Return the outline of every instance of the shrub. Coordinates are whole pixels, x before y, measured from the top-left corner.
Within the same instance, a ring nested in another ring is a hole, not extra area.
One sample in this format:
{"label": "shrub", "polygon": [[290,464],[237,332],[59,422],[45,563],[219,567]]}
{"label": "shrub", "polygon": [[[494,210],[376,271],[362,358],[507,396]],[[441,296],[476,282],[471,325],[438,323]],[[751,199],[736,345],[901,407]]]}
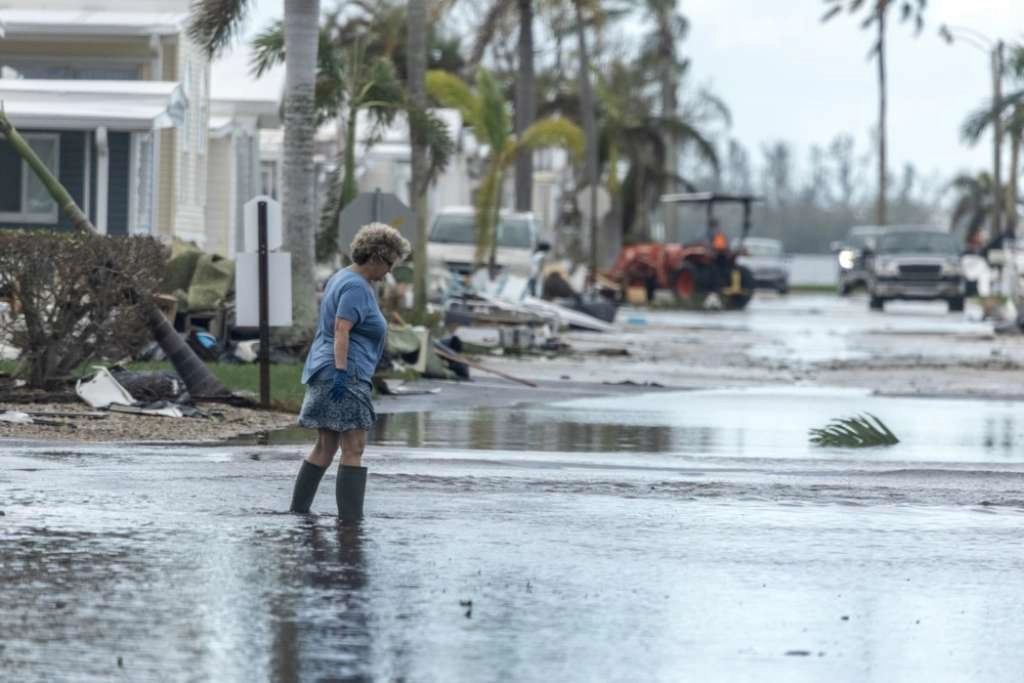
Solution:
{"label": "shrub", "polygon": [[0,231],[0,292],[14,301],[22,316],[10,320],[0,332],[0,337],[7,336],[21,352],[18,373],[34,388],[48,388],[69,377],[72,371],[83,363],[100,358],[119,358],[135,352],[149,337],[139,301],[133,299],[132,291],[153,292],[163,278],[167,249],[151,237],[118,237],[36,230],[32,231]]}

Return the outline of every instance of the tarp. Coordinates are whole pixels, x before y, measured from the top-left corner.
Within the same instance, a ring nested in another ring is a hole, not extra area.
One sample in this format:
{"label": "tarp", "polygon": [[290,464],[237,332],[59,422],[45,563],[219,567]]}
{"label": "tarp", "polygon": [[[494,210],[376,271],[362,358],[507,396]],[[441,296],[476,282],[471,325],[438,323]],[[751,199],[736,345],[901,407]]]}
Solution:
{"label": "tarp", "polygon": [[188,292],[187,300],[188,312],[193,313],[215,311],[226,302],[233,291],[235,275],[235,262],[216,255],[203,253],[198,259]]}

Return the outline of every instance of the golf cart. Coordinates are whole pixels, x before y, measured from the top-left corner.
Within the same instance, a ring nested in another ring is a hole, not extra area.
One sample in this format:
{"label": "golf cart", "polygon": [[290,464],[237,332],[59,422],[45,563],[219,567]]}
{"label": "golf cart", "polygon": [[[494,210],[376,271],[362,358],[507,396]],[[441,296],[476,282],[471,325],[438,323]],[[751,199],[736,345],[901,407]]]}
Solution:
{"label": "golf cart", "polygon": [[[695,306],[707,305],[715,301],[723,308],[734,310],[743,309],[751,299],[755,285],[753,273],[747,268],[736,263],[751,227],[751,203],[760,199],[752,195],[703,192],[668,194],[661,196],[661,204],[705,207],[706,220],[703,239],[683,244],[654,242],[624,246],[608,275],[625,287],[646,287],[648,301],[653,300],[656,290],[670,290],[680,303]],[[744,210],[739,242],[733,246],[715,217],[715,207],[721,204],[740,204]]]}

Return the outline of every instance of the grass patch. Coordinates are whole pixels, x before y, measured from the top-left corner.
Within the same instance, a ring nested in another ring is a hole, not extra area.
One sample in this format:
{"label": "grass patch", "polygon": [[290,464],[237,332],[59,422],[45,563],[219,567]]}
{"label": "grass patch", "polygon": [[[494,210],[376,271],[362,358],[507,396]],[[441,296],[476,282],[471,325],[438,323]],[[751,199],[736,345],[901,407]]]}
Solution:
{"label": "grass patch", "polygon": [[832,284],[802,284],[798,285],[791,285],[789,288],[790,293],[822,293],[833,294],[838,292],[838,285]]}

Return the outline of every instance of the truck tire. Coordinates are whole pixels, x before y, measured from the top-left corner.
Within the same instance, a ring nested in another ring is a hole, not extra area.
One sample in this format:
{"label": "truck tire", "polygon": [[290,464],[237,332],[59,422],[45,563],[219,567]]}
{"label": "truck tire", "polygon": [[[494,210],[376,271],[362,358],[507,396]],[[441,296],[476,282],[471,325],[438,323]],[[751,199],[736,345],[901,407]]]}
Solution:
{"label": "truck tire", "polygon": [[965,302],[963,297],[955,297],[947,300],[948,308],[948,312],[960,312],[964,311],[964,306]]}
{"label": "truck tire", "polygon": [[677,271],[672,275],[671,282],[673,294],[678,302],[693,302],[698,292],[698,275],[694,266],[689,263],[683,263]]}
{"label": "truck tire", "polygon": [[743,266],[735,266],[735,268],[740,274],[740,293],[732,294],[726,297],[724,303],[726,309],[733,310],[742,310],[749,302],[752,298],[755,286],[755,279],[751,270]]}
{"label": "truck tire", "polygon": [[876,310],[880,311],[884,309],[884,298],[876,296],[871,294],[869,298],[869,306],[870,310]]}

